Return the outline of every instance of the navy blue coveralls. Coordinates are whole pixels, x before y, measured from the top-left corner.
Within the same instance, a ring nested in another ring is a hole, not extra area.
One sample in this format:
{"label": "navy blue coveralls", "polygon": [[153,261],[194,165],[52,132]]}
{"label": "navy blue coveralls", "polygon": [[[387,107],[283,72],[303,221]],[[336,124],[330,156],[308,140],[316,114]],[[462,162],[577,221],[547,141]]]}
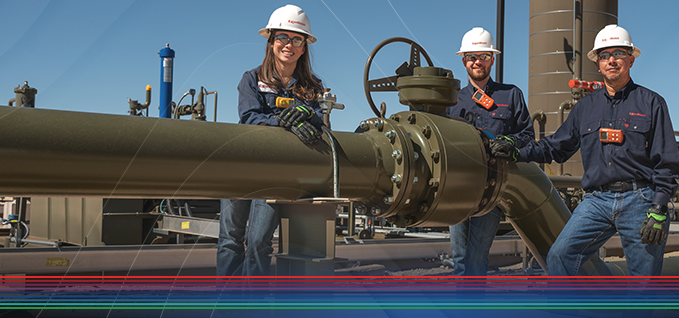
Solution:
{"label": "navy blue coveralls", "polygon": [[[661,246],[642,244],[639,232],[651,204],[666,205],[675,194],[679,172],[679,154],[666,102],[659,94],[636,84],[630,79],[627,85],[611,97],[604,88],[593,92],[581,99],[575,106],[564,123],[554,134],[530,143],[519,151],[519,161],[547,163],[554,161],[561,163],[567,160],[580,148],[584,170],[581,187],[586,191],[583,202],[577,207],[568,223],[550,250],[547,261],[550,275],[577,275],[581,264],[595,252],[616,232],[620,233],[630,275],[660,275],[665,242]],[[601,142],[599,132],[601,128],[620,129],[623,133],[623,139],[621,143]],[[621,181],[627,184],[624,189],[610,184]]]}
{"label": "navy blue coveralls", "polygon": [[[525,103],[523,95],[519,88],[510,84],[497,83],[490,79],[483,91],[494,100],[494,104],[489,110],[476,103],[471,97],[477,89],[470,83],[458,92],[458,104],[447,109],[449,117],[473,118],[473,125],[487,130],[496,136],[500,135],[513,136],[516,140],[517,147],[522,147],[534,139],[534,132],[531,118]],[[502,211],[496,206],[492,211],[480,217],[473,217],[459,224],[450,226],[450,236],[455,275],[482,276],[487,275],[488,257],[489,251],[497,231],[501,218]]]}
{"label": "navy blue coveralls", "polygon": [[239,123],[246,124],[258,124],[263,123],[273,126],[279,126],[276,117],[284,109],[276,107],[276,97],[295,98],[295,105],[305,105],[314,109],[316,114],[308,121],[318,127],[322,123],[322,111],[317,100],[313,101],[306,101],[296,98],[290,88],[298,80],[294,78],[289,82],[287,89],[277,90],[276,87],[270,87],[258,80],[258,74],[261,66],[245,72],[238,86],[239,98],[238,103]]}
{"label": "navy blue coveralls", "polygon": [[[271,256],[273,252],[272,241],[274,232],[279,223],[279,214],[277,209],[263,200],[235,200],[221,199],[220,228],[217,257],[217,276],[242,276],[268,276],[270,271]],[[295,98],[295,105],[303,104],[312,107],[315,111],[315,115],[308,121],[319,126],[322,121],[320,104],[316,101],[303,101],[294,97],[291,87],[298,80],[292,79],[287,88],[278,90],[259,81],[258,74],[260,66],[249,71],[245,72],[238,86],[239,97],[238,110],[240,123],[256,125],[262,123],[273,126],[279,126],[276,117],[284,109],[276,108],[276,97]]]}

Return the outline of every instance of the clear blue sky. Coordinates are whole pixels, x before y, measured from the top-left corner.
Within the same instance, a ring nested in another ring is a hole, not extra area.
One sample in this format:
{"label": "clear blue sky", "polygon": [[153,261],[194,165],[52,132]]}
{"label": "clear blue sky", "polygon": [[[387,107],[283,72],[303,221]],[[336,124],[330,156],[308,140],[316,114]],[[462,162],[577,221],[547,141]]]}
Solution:
{"label": "clear blue sky", "polygon": [[[353,131],[361,120],[374,117],[366,102],[363,85],[363,72],[368,54],[383,40],[396,36],[410,38],[422,45],[438,66],[449,69],[466,85],[466,73],[456,53],[463,34],[474,26],[481,26],[495,34],[496,0],[448,1],[363,0],[231,1],[130,0],[100,1],[73,0],[53,1],[38,0],[29,1],[2,0],[3,26],[0,30],[0,106],[15,96],[12,89],[26,81],[38,90],[37,107],[42,108],[127,115],[127,97],[144,102],[146,84],[152,85],[154,94],[149,116],[158,117],[160,62],[157,52],[167,43],[176,51],[173,98],[175,103],[187,89],[204,87],[219,94],[218,122],[237,123],[237,84],[244,72],[261,64],[266,40],[256,33],[267,24],[270,13],[289,2],[302,7],[310,17],[312,32],[319,40],[311,46],[314,70],[347,109],[332,112],[333,130]],[[677,67],[671,54],[679,51],[677,36],[679,29],[679,0],[647,1],[619,0],[619,24],[628,30],[642,53],[632,69],[632,77],[636,82],[660,93],[668,102],[675,130],[679,130],[679,98],[674,94],[676,82],[668,75],[676,73]],[[506,2],[505,75],[504,81],[518,85],[528,96],[529,0],[511,0]],[[409,57],[406,44],[392,44],[377,55],[370,78],[393,75],[394,69]],[[389,114],[408,109],[397,103],[396,93],[378,93],[372,96],[377,103],[386,100]],[[213,100],[210,96],[207,113],[209,122],[213,120]],[[583,43],[587,51],[593,44]]]}

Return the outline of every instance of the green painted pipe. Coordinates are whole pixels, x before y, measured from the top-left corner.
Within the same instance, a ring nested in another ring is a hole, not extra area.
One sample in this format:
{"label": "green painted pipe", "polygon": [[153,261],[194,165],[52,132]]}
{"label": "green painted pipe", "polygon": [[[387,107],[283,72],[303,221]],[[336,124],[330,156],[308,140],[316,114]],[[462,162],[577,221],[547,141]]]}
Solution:
{"label": "green painted pipe", "polygon": [[[535,163],[512,163],[507,165],[507,184],[501,196],[499,205],[543,270],[547,271],[546,258],[550,248],[561,232],[570,217],[571,213],[552,184],[550,180]],[[580,274],[585,276],[594,275],[611,275],[610,270],[596,254],[581,266]]]}
{"label": "green painted pipe", "polygon": [[[292,199],[333,196],[332,153],[327,141],[309,147],[300,142],[295,135],[278,127],[201,122],[52,110],[0,107],[0,165],[8,168],[0,177],[0,194],[8,196],[78,196],[156,198],[237,198]],[[379,216],[391,217],[395,222],[408,225],[453,224],[465,219],[477,210],[486,186],[487,156],[478,130],[464,122],[424,113],[403,112],[386,119],[367,120],[361,133],[334,132],[338,144],[340,196],[360,202]],[[449,213],[435,213],[443,208]]]}
{"label": "green painted pipe", "polygon": [[[662,270],[660,276],[679,276],[679,258],[664,258]],[[605,263],[608,267],[613,276],[628,276],[628,269],[627,264],[625,260],[622,261],[617,261]]]}
{"label": "green painted pipe", "polygon": [[[304,145],[292,134],[278,127],[216,123],[24,108],[0,107],[0,165],[7,167],[0,177],[0,194],[8,196],[81,196],[159,198],[238,198],[293,199],[333,196],[332,153],[326,141],[311,147]],[[486,213],[499,203],[542,266],[549,248],[565,224],[570,214],[544,173],[534,164],[510,164],[490,158],[486,152],[488,137],[464,121],[420,112],[402,112],[383,119],[375,118],[362,122],[357,133],[335,132],[340,164],[340,196],[354,200],[355,204],[398,225],[417,226],[440,226],[458,223],[472,216]],[[591,273],[599,273],[595,263]]]}
{"label": "green painted pipe", "polygon": [[[153,198],[242,198],[295,199],[316,196],[332,197],[332,165],[330,148],[326,142],[312,148],[304,145],[291,133],[277,127],[215,123],[38,109],[0,107],[0,163],[6,169],[0,176],[0,194],[10,196],[85,196]],[[378,191],[379,169],[379,154],[370,139],[358,134],[335,133],[342,141],[340,164],[344,197],[365,198]]]}

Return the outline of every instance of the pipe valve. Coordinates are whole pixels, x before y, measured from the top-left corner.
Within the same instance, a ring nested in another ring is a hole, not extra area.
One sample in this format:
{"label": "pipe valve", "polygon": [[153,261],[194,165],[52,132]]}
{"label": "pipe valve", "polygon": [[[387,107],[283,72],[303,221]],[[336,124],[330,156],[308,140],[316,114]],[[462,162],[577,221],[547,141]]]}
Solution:
{"label": "pipe valve", "polygon": [[323,121],[326,126],[330,129],[330,114],[332,109],[337,109],[342,110],[345,108],[344,104],[336,103],[337,100],[336,95],[330,93],[331,88],[324,88],[324,92],[319,96],[318,101],[321,107],[323,115]]}
{"label": "pipe valve", "polygon": [[13,90],[16,95],[15,99],[10,99],[9,106],[12,106],[15,101],[17,106],[18,107],[25,107],[34,108],[35,104],[35,96],[37,93],[37,89],[33,88],[29,86],[27,81],[25,81],[23,86],[18,86]]}
{"label": "pipe valve", "polygon": [[[175,104],[173,102],[173,114],[172,119],[178,119],[184,115],[190,115],[192,116],[191,120],[198,120],[205,121],[206,119],[205,111],[206,109],[204,102],[205,96],[208,94],[202,85],[199,91],[198,96],[194,103],[194,98],[196,91],[194,88],[190,89],[180,98],[179,103]],[[191,104],[187,105],[180,105],[183,98],[188,95],[192,95],[192,99]]]}
{"label": "pipe valve", "polygon": [[148,117],[148,107],[150,106],[151,100],[151,85],[147,85],[146,88],[146,100],[144,104],[140,104],[137,100],[131,100],[128,96],[128,101],[130,109],[128,113],[133,116],[142,116],[142,112],[143,110],[147,110],[147,112],[146,116]]}

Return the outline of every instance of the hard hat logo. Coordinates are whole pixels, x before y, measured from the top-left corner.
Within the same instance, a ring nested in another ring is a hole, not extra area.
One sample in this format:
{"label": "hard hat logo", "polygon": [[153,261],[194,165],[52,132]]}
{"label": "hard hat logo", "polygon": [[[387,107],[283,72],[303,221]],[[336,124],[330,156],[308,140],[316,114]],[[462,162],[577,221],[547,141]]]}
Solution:
{"label": "hard hat logo", "polygon": [[603,28],[596,36],[593,49],[587,53],[587,57],[596,63],[598,59],[598,52],[602,49],[610,47],[628,47],[632,49],[632,54],[636,59],[641,53],[640,49],[634,46],[630,34],[623,28],[615,24],[611,24]]}
{"label": "hard hat logo", "polygon": [[288,20],[288,23],[293,24],[298,24],[304,26],[306,26],[306,24],[302,22],[298,21]]}

